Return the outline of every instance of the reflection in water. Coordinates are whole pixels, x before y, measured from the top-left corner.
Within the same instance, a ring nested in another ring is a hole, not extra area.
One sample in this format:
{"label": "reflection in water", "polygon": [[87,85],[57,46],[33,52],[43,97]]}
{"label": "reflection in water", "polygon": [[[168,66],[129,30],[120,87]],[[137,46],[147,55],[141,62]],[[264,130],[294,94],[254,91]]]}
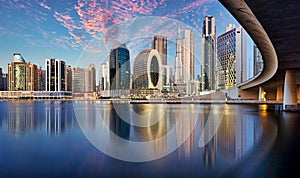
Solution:
{"label": "reflection in water", "polygon": [[34,117],[35,119],[34,112],[34,108],[32,105],[32,103],[25,103],[27,104],[18,103],[14,104],[12,102],[9,106],[8,111],[8,130],[14,134],[14,136],[18,137],[27,133],[28,133],[34,129],[35,129],[36,126],[34,122]]}
{"label": "reflection in water", "polygon": [[[46,103],[36,102],[22,102],[10,102],[7,106],[2,108],[8,110],[2,112],[7,114],[7,123],[8,131],[12,133],[16,138],[23,135],[28,134],[34,131],[45,130],[47,134],[54,135],[58,135],[64,132],[65,130],[74,126],[74,117],[71,103],[67,104],[59,101]],[[1,118],[1,124],[4,119]]]}
{"label": "reflection in water", "polygon": [[61,135],[59,134],[66,132],[64,131],[74,125],[74,122],[73,115],[70,115],[70,108],[67,107],[63,102],[57,101],[58,102],[53,102],[45,107],[45,113],[46,117],[45,121],[46,133],[52,135]]}
{"label": "reflection in water", "polygon": [[224,117],[216,137],[217,139],[217,148],[218,152],[222,154],[228,161],[238,160],[249,151],[253,148],[253,146],[257,144],[262,134],[262,125],[260,119],[256,119],[249,115],[240,113],[239,110],[233,110],[232,107],[226,106],[225,111]]}

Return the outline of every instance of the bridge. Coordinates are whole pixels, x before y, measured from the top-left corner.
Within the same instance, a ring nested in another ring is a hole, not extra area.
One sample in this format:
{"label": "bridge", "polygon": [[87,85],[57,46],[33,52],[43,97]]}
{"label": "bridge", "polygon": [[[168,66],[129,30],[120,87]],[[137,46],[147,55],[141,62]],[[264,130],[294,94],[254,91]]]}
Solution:
{"label": "bridge", "polygon": [[297,100],[300,101],[300,49],[300,3],[295,0],[219,0],[222,5],[232,14],[248,33],[259,49],[262,55],[264,62],[264,68],[260,75],[238,86],[238,93],[241,98],[252,98],[256,96],[259,100],[269,99],[283,102],[283,110],[292,110],[297,108]]}

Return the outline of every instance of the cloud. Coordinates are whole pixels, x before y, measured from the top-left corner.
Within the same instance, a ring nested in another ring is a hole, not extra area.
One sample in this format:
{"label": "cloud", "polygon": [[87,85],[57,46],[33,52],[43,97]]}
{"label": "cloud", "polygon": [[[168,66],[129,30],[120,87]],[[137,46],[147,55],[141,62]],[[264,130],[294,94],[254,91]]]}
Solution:
{"label": "cloud", "polygon": [[39,2],[39,5],[42,7],[46,9],[51,10],[51,8],[43,2]]}

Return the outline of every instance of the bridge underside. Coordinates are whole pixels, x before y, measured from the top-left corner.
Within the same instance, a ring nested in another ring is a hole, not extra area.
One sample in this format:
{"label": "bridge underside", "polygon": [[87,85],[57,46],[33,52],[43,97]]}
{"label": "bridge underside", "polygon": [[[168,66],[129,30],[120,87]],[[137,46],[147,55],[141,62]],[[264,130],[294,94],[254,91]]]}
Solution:
{"label": "bridge underside", "polygon": [[[261,75],[251,81],[240,86],[239,89],[243,99],[243,94],[247,97],[251,96],[244,93],[256,93],[252,91],[256,91],[260,99],[261,92],[266,92],[265,99],[277,99],[279,102],[286,97],[281,97],[280,93],[284,93],[287,95],[284,90],[288,90],[286,85],[291,85],[295,90],[299,98],[300,94],[300,47],[300,34],[299,36],[300,28],[300,2],[293,0],[242,0],[219,0],[230,13],[235,17],[248,33],[261,51],[264,62],[264,69]],[[292,76],[293,80],[286,80],[286,76]],[[285,83],[285,81],[289,81],[289,83]],[[297,96],[292,95],[297,98]]]}

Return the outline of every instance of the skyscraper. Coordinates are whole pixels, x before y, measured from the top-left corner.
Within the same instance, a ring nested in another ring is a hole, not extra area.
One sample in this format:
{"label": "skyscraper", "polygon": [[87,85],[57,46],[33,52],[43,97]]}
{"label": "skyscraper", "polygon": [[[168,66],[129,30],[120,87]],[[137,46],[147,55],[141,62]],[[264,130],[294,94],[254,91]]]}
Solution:
{"label": "skyscraper", "polygon": [[124,43],[118,47],[114,49],[111,50],[109,57],[109,70],[110,84],[110,88],[111,90],[130,89],[130,58],[129,51]]}
{"label": "skyscraper", "polygon": [[99,91],[102,91],[109,90],[110,86],[109,88],[109,63],[107,62],[103,63],[100,63],[99,66]]}
{"label": "skyscraper", "polygon": [[38,91],[45,91],[45,70],[41,69],[43,68],[41,66],[38,70],[38,75],[37,79],[38,87]]}
{"label": "skyscraper", "polygon": [[194,79],[194,35],[192,31],[190,30],[185,30],[185,36],[183,40],[183,82],[186,83],[189,81]]}
{"label": "skyscraper", "polygon": [[205,16],[205,18],[203,22],[202,37],[202,81],[203,85],[202,86],[202,90],[213,90],[215,89],[215,85],[216,75],[215,64],[216,58],[215,60],[216,40],[216,35],[215,18],[212,16]]}
{"label": "skyscraper", "polygon": [[36,91],[38,90],[37,77],[37,66],[34,64],[32,64],[25,62],[24,58],[18,53],[13,53],[14,61],[9,64],[8,65],[8,90],[11,91]]}
{"label": "skyscraper", "polygon": [[66,69],[66,74],[67,72],[66,76],[67,80],[67,91],[72,91],[72,84],[73,80],[72,75],[72,68],[69,64]]}
{"label": "skyscraper", "polygon": [[86,68],[86,72],[85,75],[86,81],[85,85],[86,87],[85,91],[89,93],[97,91],[96,90],[96,71],[95,66],[94,64],[90,64],[88,68],[87,70]]}
{"label": "skyscraper", "polygon": [[246,80],[247,72],[246,67],[246,37],[245,30],[241,27],[235,28],[234,25],[231,25],[226,28],[226,32],[218,37],[217,42],[217,51],[218,73],[218,88],[221,89],[230,88],[236,85],[241,83]]}
{"label": "skyscraper", "polygon": [[162,65],[167,65],[167,37],[158,36],[154,36],[154,38],[152,42],[152,49],[156,49],[159,53],[161,56],[162,61]]}
{"label": "skyscraper", "polygon": [[181,35],[180,26],[180,17],[178,17],[178,29],[176,41],[176,49],[175,66],[175,82],[174,82],[176,85],[184,83],[183,82],[183,51],[183,47]]}
{"label": "skyscraper", "polygon": [[72,75],[73,75],[72,88],[73,93],[85,93],[86,91],[86,86],[85,88],[86,80],[86,73],[85,75],[86,69],[84,68],[76,67],[78,68],[73,68]]}
{"label": "skyscraper", "polygon": [[46,74],[45,81],[46,91],[66,91],[67,89],[67,84],[66,86],[67,81],[66,74],[66,65],[65,61],[59,60],[61,59],[57,59],[51,58],[53,59],[46,59],[45,62],[46,70]]}

